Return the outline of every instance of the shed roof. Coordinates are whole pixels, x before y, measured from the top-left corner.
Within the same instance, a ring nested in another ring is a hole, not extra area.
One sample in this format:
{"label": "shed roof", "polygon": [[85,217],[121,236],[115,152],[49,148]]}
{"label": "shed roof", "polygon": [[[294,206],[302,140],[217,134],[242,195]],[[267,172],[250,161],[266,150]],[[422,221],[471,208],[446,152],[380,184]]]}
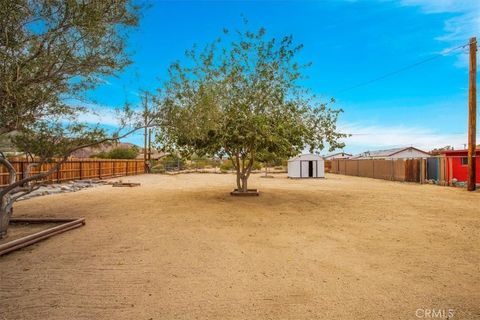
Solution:
{"label": "shed roof", "polygon": [[298,156],[290,158],[288,161],[290,162],[291,161],[310,160],[323,160],[323,157],[319,155],[313,154],[303,154]]}

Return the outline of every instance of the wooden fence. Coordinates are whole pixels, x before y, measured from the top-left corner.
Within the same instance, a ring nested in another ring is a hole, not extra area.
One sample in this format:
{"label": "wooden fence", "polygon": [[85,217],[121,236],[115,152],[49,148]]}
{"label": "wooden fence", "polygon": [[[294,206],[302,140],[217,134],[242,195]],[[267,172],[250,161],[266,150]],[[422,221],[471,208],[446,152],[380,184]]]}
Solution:
{"label": "wooden fence", "polygon": [[423,183],[425,179],[425,159],[399,159],[395,160],[375,159],[356,160],[348,159],[334,159],[331,164],[331,172],[334,173],[355,176],[396,181],[416,182]]}
{"label": "wooden fence", "polygon": [[325,160],[324,163],[325,168],[325,172],[328,173],[332,172],[332,160]]}
{"label": "wooden fence", "polygon": [[[88,179],[100,179],[141,174],[145,172],[144,160],[86,159],[71,159],[62,164],[59,170],[46,177],[42,182],[47,182],[56,183],[66,181]],[[17,172],[17,179],[22,179],[28,164],[27,160],[22,159],[10,160]],[[8,172],[6,168],[0,165],[0,186],[5,186],[8,182]],[[31,174],[36,174],[42,172],[46,172],[54,166],[54,163],[47,163],[38,168],[32,168]]]}

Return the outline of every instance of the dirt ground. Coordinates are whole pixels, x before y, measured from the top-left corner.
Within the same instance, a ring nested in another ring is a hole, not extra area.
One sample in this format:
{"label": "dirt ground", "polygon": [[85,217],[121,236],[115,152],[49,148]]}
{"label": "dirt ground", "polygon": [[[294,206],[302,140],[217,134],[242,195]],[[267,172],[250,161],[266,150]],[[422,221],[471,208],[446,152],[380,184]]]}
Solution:
{"label": "dirt ground", "polygon": [[411,319],[428,318],[433,309],[438,319],[440,309],[444,320],[453,311],[453,319],[480,319],[480,193],[469,193],[460,189],[333,175],[321,180],[288,180],[283,174],[271,179],[252,178],[249,186],[260,188],[260,197],[244,198],[230,197],[235,176],[228,174],[187,174],[174,176],[147,175],[131,177],[127,180],[143,183],[139,188],[115,188],[104,186],[79,192],[34,198],[17,203],[15,216],[86,217],[87,225],[0,258],[0,319],[297,319]]}

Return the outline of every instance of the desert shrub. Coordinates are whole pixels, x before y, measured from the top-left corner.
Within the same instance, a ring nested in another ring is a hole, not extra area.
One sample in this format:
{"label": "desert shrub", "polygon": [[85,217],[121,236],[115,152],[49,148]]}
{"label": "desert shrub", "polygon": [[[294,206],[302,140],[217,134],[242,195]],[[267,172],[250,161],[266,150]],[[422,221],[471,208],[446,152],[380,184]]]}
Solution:
{"label": "desert shrub", "polygon": [[207,160],[203,159],[198,159],[200,160],[196,160],[192,161],[192,165],[194,168],[201,169],[205,168],[205,167],[207,164]]}
{"label": "desert shrub", "polygon": [[134,159],[138,156],[139,152],[138,148],[134,147],[124,148],[126,147],[122,147],[118,148],[115,148],[108,152],[108,157],[111,159]]}
{"label": "desert shrub", "polygon": [[262,167],[262,163],[257,161],[255,163],[254,161],[253,168],[255,170],[260,170]]}
{"label": "desert shrub", "polygon": [[111,150],[107,152],[103,151],[98,153],[91,156],[90,155],[91,158],[112,159],[135,159],[138,155],[140,150],[136,147],[119,147]]}
{"label": "desert shrub", "polygon": [[225,160],[220,166],[220,170],[224,171],[228,171],[234,169],[234,168],[233,164],[231,160]]}

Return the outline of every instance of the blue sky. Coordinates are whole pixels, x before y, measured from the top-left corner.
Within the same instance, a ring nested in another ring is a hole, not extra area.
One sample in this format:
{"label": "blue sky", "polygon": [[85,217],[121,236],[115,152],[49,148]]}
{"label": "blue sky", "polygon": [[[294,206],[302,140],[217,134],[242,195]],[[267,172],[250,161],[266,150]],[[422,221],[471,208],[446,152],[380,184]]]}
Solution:
{"label": "blue sky", "polygon": [[[182,59],[184,51],[194,44],[202,45],[211,42],[221,34],[223,28],[233,29],[242,27],[242,14],[247,18],[251,29],[266,27],[268,36],[279,37],[292,34],[296,43],[304,44],[304,49],[298,57],[299,61],[312,62],[312,66],[307,72],[308,78],[304,84],[326,99],[332,96],[337,100],[336,106],[345,110],[339,121],[339,128],[354,135],[347,139],[345,151],[355,153],[368,150],[411,145],[426,149],[447,145],[461,148],[466,141],[467,123],[468,65],[467,47],[383,80],[349,90],[344,90],[356,85],[466,43],[471,36],[480,37],[480,0],[429,0],[319,1],[151,1],[151,7],[145,11],[139,29],[132,33],[128,48],[132,53],[133,64],[115,78],[105,79],[105,84],[88,94],[101,116],[87,118],[108,125],[114,124],[111,108],[121,106],[127,101],[135,105],[139,103],[138,92],[143,89],[153,91],[165,80],[168,65],[176,59]],[[124,140],[141,144],[141,135],[135,135]]]}

